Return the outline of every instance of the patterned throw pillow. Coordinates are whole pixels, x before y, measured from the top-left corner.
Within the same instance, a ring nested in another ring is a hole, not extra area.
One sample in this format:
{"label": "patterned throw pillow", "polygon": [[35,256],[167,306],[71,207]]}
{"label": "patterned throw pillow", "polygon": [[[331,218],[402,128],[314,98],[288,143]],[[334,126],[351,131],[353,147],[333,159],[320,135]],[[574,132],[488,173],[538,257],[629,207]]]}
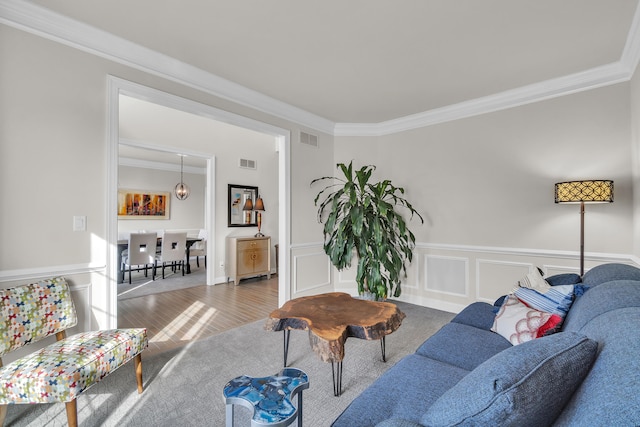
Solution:
{"label": "patterned throw pillow", "polygon": [[529,306],[538,310],[545,311],[559,316],[560,320],[555,327],[546,331],[545,335],[552,334],[560,331],[565,318],[573,302],[574,298],[575,289],[573,285],[562,285],[553,287],[546,292],[542,293],[532,289],[524,288],[519,288],[514,291],[515,295],[524,303]]}
{"label": "patterned throw pillow", "polygon": [[563,319],[556,314],[540,311],[525,305],[514,295],[510,293],[505,300],[496,316],[491,330],[499,334],[508,340],[511,344],[516,345],[542,336],[549,330],[553,330]]}

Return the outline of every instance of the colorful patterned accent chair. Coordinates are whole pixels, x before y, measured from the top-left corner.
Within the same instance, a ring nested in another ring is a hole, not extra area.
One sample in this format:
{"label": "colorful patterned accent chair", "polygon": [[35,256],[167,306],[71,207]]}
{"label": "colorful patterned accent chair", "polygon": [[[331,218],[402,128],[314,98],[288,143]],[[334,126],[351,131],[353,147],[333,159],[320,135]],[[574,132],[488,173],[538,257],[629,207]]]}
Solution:
{"label": "colorful patterned accent chair", "polygon": [[66,338],[65,330],[77,324],[76,312],[67,282],[62,278],[55,278],[0,291],[0,309],[2,316],[0,323],[0,356],[55,334],[57,341],[35,352],[3,366],[0,359],[0,426],[4,424],[8,404],[65,402],[68,422],[71,427],[77,426],[77,410],[76,399],[81,393],[130,360],[134,358],[138,392],[143,391],[141,353],[148,345],[146,328],[119,329],[85,332]]}

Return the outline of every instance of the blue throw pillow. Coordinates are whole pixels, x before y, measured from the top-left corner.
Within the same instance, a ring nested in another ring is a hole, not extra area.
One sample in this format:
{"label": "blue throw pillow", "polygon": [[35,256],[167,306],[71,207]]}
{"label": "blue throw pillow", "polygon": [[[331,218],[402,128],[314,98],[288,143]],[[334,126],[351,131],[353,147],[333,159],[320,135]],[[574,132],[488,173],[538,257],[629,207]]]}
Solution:
{"label": "blue throw pillow", "polygon": [[578,274],[572,273],[566,273],[562,274],[559,274],[548,277],[546,280],[551,286],[574,285],[582,282],[581,278]]}
{"label": "blue throw pillow", "polygon": [[550,425],[555,420],[589,371],[597,353],[597,343],[582,335],[571,332],[563,332],[526,342],[502,351],[477,367],[439,398],[422,417],[421,423],[426,426],[499,425]]}

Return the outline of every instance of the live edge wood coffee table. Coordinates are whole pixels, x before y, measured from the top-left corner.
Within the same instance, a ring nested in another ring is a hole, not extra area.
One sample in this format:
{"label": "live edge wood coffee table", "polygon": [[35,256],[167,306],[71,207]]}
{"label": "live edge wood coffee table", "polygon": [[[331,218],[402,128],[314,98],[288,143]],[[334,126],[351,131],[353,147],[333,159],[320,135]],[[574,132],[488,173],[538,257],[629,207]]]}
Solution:
{"label": "live edge wood coffee table", "polygon": [[284,332],[284,367],[286,367],[290,332],[292,329],[309,331],[310,344],[315,353],[325,362],[331,362],[335,396],[340,396],[342,389],[342,363],[344,356],[344,343],[349,336],[367,340],[381,340],[382,360],[386,362],[385,347],[385,337],[399,328],[406,315],[393,303],[369,301],[353,298],[348,293],[327,293],[288,300],[281,308],[272,311],[267,321],[264,329]]}

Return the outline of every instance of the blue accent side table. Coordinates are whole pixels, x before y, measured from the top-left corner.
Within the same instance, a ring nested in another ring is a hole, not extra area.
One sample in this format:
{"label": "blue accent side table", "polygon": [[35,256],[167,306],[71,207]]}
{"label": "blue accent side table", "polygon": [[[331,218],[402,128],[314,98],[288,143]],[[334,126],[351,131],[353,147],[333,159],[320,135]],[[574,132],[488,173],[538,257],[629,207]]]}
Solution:
{"label": "blue accent side table", "polygon": [[[268,426],[273,427],[282,427],[289,426],[297,417],[298,427],[302,427],[302,391],[309,387],[308,375],[300,369],[294,368],[285,368],[276,375],[258,378],[251,377],[244,375],[233,379],[226,384],[223,390],[223,395],[226,405],[226,427],[233,427],[234,404],[239,404],[253,410],[253,414],[250,427]],[[292,404],[292,399],[297,393],[298,403],[297,408]]]}

